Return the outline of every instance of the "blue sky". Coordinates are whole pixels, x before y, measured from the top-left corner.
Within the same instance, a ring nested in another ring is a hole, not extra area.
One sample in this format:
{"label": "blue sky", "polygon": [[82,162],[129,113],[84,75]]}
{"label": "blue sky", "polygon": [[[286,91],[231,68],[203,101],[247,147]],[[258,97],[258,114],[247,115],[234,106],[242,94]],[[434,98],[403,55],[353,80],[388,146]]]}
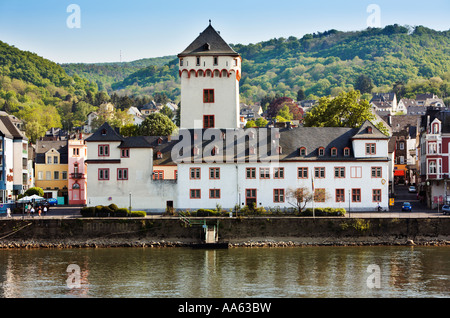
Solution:
{"label": "blue sky", "polygon": [[[381,26],[397,23],[401,25],[422,25],[438,30],[450,30],[450,0],[444,0],[311,0],[238,0],[219,1],[203,0],[57,0],[0,0],[0,40],[21,49],[33,52],[58,63],[75,62],[119,62],[121,52],[123,61],[130,61],[143,58],[175,55],[185,49],[207,25],[210,18],[216,30],[220,31],[223,38],[230,43],[255,43],[273,38],[294,36],[301,37],[305,34],[334,29],[346,31],[367,29],[367,20],[375,11],[367,11],[369,5],[374,4],[378,7]],[[73,12],[66,12],[69,4],[76,4],[80,9],[80,28],[68,28],[67,20]]]}

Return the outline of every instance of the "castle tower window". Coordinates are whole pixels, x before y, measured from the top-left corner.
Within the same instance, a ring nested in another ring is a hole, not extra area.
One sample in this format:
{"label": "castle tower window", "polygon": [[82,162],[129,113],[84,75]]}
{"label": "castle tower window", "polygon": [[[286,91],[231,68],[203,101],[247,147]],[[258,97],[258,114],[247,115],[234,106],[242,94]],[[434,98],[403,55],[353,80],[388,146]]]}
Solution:
{"label": "castle tower window", "polygon": [[218,65],[218,57],[216,56],[214,56],[213,61],[214,59],[213,65],[216,65],[214,66]]}
{"label": "castle tower window", "polygon": [[200,66],[200,57],[197,57],[196,60],[196,66]]}
{"label": "castle tower window", "polygon": [[214,103],[214,89],[204,89],[203,92],[203,102],[206,103]]}
{"label": "castle tower window", "polygon": [[211,128],[215,128],[215,122],[214,115],[204,115],[203,118],[203,127],[204,129]]}

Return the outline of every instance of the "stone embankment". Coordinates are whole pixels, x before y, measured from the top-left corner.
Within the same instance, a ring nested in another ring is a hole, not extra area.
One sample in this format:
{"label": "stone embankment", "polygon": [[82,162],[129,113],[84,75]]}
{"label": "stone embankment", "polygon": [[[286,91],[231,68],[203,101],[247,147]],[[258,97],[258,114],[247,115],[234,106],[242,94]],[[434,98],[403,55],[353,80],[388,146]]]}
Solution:
{"label": "stone embankment", "polygon": [[[228,242],[229,247],[287,247],[310,246],[333,246],[402,245],[437,246],[450,245],[450,217],[430,218],[392,218],[354,219],[338,217],[311,218],[267,217],[259,218],[207,218],[207,224],[218,226],[219,242]],[[199,243],[204,235],[202,226],[189,227],[176,218],[99,218],[47,219],[43,218],[31,220],[7,219],[0,220],[0,248],[92,248],[115,247],[189,247],[193,243]]]}

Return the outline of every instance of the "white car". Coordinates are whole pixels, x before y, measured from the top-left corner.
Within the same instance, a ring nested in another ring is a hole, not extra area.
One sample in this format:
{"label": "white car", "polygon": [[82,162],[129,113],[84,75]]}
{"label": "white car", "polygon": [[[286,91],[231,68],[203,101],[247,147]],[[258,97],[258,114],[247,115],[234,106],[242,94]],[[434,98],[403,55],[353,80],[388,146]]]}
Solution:
{"label": "white car", "polygon": [[415,193],[416,191],[416,187],[414,186],[410,186],[408,190],[410,193]]}

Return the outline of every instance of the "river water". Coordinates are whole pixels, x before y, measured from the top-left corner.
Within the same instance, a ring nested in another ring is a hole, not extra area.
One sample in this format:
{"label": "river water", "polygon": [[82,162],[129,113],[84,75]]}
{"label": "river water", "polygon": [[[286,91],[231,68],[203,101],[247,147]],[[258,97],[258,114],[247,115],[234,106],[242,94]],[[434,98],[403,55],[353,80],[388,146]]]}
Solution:
{"label": "river water", "polygon": [[80,297],[103,298],[117,297],[202,298],[245,298],[249,297],[262,298],[326,297],[337,298],[356,297],[360,298],[423,297],[450,297],[450,247],[384,247],[303,247],[281,248],[231,248],[227,250],[197,250],[186,248],[137,248],[63,249],[22,249],[0,250],[0,297],[24,298],[45,297]]}

